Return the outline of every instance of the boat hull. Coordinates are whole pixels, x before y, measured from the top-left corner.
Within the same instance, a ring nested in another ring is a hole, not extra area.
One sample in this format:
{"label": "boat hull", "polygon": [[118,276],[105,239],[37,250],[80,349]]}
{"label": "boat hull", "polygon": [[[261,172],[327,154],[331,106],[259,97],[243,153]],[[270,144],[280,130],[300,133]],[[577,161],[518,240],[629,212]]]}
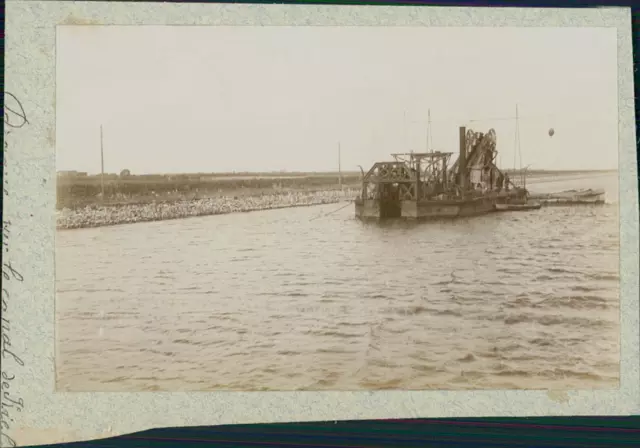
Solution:
{"label": "boat hull", "polygon": [[596,205],[605,203],[605,191],[600,189],[597,190],[589,189],[587,190],[571,190],[550,194],[542,194],[532,195],[531,198],[536,200],[544,206],[562,205],[579,205],[583,204],[588,205]]}
{"label": "boat hull", "polygon": [[537,202],[535,203],[513,204],[506,203],[504,204],[495,204],[495,210],[499,212],[502,211],[522,211],[537,210],[541,208],[541,203]]}
{"label": "boat hull", "polygon": [[602,205],[606,203],[604,198],[591,198],[573,199],[554,198],[550,199],[544,199],[539,201],[544,206],[556,206],[579,205]]}
{"label": "boat hull", "polygon": [[378,220],[388,218],[401,218],[409,220],[427,220],[450,219],[462,217],[475,216],[487,214],[495,211],[496,198],[481,197],[467,200],[451,200],[399,201],[399,212],[390,213],[383,203],[374,199],[361,201],[356,201],[355,207],[356,217],[365,220]]}

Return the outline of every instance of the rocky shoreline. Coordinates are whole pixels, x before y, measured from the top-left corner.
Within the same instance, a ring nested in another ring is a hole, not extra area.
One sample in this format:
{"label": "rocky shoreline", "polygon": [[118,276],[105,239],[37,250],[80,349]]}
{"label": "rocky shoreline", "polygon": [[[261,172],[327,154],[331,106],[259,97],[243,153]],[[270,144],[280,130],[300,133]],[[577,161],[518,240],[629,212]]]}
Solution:
{"label": "rocky shoreline", "polygon": [[78,209],[63,209],[58,211],[56,219],[58,229],[74,229],[109,226],[134,223],[177,219],[191,217],[235,213],[336,203],[354,199],[358,192],[354,189],[313,192],[281,192],[251,196],[237,197],[221,197],[169,202],[158,202],[143,204],[127,204],[111,206],[93,205]]}

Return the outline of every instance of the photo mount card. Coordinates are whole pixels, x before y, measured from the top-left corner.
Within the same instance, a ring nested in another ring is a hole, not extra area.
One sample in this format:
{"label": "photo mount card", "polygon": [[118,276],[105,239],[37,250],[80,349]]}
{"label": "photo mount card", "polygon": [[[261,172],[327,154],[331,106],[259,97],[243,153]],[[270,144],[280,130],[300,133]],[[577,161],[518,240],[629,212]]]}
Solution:
{"label": "photo mount card", "polygon": [[[2,447],[98,439],[156,427],[395,418],[588,415],[630,415],[638,412],[638,203],[630,10],[622,8],[580,9],[532,9],[269,5],[227,5],[8,1],[6,19],[2,324]],[[596,63],[580,56],[588,33]],[[527,77],[522,73],[543,71],[530,61],[547,61],[546,76]],[[582,204],[597,193],[603,188],[605,204]],[[558,36],[546,53],[535,45]],[[550,112],[543,109],[545,98],[558,102]],[[486,75],[504,63],[502,74]]]}

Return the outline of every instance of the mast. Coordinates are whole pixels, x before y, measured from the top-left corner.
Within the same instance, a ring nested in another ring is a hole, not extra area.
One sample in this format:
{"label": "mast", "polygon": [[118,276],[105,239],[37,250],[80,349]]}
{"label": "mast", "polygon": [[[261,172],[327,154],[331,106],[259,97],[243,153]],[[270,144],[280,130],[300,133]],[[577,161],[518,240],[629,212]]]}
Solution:
{"label": "mast", "polygon": [[403,113],[403,125],[404,141],[404,145],[406,149],[407,153],[409,150],[408,137],[407,128],[407,124],[406,109]]}
{"label": "mast", "polygon": [[101,160],[101,193],[102,201],[104,201],[104,157],[103,136],[103,127],[101,124],[100,129],[100,138]]}
{"label": "mast", "polygon": [[519,116],[518,106],[516,103],[516,130],[515,135],[514,156],[515,159],[516,150],[518,156],[519,162],[520,182],[522,186],[524,182],[524,175],[522,169],[522,159],[520,139]]}
{"label": "mast", "polygon": [[517,150],[518,130],[518,108],[516,104],[516,122],[514,139],[514,143],[513,152],[514,150],[513,157],[513,169],[514,173],[516,171],[517,159]]}

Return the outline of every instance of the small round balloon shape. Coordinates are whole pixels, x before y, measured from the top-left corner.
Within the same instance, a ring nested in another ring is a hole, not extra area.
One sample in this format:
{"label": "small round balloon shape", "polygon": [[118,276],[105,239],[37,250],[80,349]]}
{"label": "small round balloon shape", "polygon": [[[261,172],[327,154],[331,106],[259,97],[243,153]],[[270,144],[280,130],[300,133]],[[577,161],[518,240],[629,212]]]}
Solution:
{"label": "small round balloon shape", "polygon": [[552,137],[554,136],[555,132],[553,128],[550,128],[548,132],[549,136]]}

